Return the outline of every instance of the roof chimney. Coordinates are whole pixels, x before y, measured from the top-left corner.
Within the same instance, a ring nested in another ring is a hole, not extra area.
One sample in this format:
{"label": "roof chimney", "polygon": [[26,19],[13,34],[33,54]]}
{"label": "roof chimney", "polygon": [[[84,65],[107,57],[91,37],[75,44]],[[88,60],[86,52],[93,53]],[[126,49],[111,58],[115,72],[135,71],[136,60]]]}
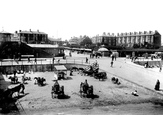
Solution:
{"label": "roof chimney", "polygon": [[107,33],[103,32],[103,36],[107,35],[105,34]]}
{"label": "roof chimney", "polygon": [[156,31],[155,29],[155,33],[158,33],[157,29]]}

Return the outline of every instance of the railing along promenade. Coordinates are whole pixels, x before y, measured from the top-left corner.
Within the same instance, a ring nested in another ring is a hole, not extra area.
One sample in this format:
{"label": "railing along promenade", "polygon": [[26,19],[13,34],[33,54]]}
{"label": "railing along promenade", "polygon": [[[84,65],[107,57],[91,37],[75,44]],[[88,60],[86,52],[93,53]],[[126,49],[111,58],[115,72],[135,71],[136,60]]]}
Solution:
{"label": "railing along promenade", "polygon": [[5,59],[1,61],[0,62],[0,66],[12,66],[27,65],[41,65],[52,64],[56,65],[61,64],[84,64],[88,65],[86,64],[91,64],[91,61],[88,61],[88,63],[85,62],[85,60],[75,59],[58,59],[54,60],[54,63],[52,59],[53,58],[37,58],[37,61],[36,61],[33,59],[32,59],[29,61],[26,59],[21,60],[21,61],[10,59]]}

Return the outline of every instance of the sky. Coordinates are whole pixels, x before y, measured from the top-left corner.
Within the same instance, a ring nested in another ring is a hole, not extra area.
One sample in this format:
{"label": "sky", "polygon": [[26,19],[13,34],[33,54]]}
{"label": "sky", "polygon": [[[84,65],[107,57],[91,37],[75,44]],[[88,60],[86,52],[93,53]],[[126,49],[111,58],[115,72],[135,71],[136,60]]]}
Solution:
{"label": "sky", "polygon": [[96,34],[102,35],[103,32],[116,34],[118,33],[146,31],[153,31],[157,30],[162,36],[163,34],[163,1],[161,0],[0,0],[0,31],[4,30],[5,31],[13,33],[20,30],[28,30],[30,29],[34,31],[38,30],[47,33],[49,37],[60,38],[64,40],[68,40],[72,37],[77,37],[85,35],[92,37],[98,35]]}

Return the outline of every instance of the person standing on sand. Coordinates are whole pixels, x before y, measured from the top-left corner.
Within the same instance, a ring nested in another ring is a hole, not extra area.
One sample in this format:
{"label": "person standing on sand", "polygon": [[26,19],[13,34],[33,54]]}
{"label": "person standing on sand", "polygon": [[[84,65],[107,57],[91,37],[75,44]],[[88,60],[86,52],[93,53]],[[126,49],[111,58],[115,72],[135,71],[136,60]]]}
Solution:
{"label": "person standing on sand", "polygon": [[160,81],[158,79],[155,86],[155,90],[159,91],[160,89]]}
{"label": "person standing on sand", "polygon": [[111,67],[113,67],[113,61],[111,61]]}
{"label": "person standing on sand", "polygon": [[73,73],[72,75],[73,71],[71,68],[70,72],[70,76],[73,76]]}
{"label": "person standing on sand", "polygon": [[162,71],[162,67],[160,67],[160,73]]}

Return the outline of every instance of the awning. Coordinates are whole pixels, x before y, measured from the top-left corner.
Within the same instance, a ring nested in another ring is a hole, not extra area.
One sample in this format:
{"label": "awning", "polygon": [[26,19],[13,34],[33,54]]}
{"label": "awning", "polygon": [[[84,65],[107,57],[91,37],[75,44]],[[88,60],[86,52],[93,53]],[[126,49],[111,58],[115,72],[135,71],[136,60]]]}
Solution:
{"label": "awning", "polygon": [[110,51],[106,48],[100,48],[97,50],[102,52],[105,51]]}
{"label": "awning", "polygon": [[57,71],[67,71],[67,68],[63,65],[56,65],[58,66],[54,66]]}
{"label": "awning", "polygon": [[93,51],[90,49],[85,49],[85,51]]}

